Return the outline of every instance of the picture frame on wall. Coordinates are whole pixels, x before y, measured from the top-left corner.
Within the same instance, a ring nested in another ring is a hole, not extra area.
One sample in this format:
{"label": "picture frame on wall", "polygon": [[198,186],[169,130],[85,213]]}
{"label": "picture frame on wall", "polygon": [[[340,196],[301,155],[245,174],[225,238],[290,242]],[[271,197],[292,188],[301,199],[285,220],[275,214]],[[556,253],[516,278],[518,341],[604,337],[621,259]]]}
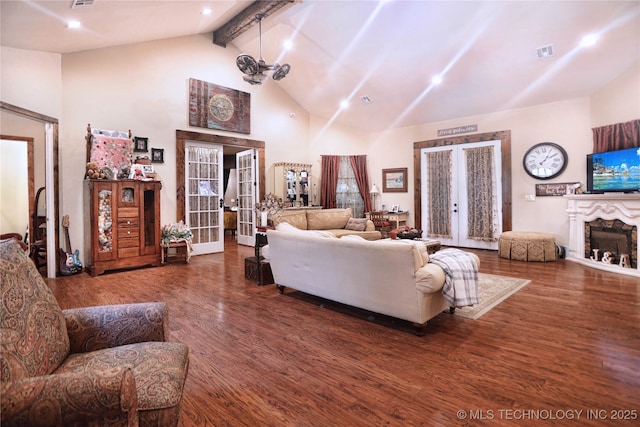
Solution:
{"label": "picture frame on wall", "polygon": [[134,152],[147,152],[148,150],[148,138],[146,137],[134,137]]}
{"label": "picture frame on wall", "polygon": [[164,149],[151,148],[151,162],[154,163],[164,163]]}
{"label": "picture frame on wall", "polygon": [[383,169],[382,174],[383,192],[408,192],[408,168],[393,168],[391,169]]}

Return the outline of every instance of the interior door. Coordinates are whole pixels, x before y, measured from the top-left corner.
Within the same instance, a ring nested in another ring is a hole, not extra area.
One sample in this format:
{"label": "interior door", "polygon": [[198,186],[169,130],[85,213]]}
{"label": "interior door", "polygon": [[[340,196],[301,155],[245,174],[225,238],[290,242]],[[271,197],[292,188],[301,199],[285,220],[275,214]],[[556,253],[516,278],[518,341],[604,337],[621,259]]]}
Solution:
{"label": "interior door", "polygon": [[237,240],[239,244],[251,246],[255,246],[255,237],[256,217],[255,206],[258,201],[258,190],[259,186],[257,170],[259,170],[257,150],[253,149],[249,149],[236,154],[236,164],[238,177],[237,181],[238,209]]}
{"label": "interior door", "polygon": [[422,184],[421,195],[422,212],[427,212],[422,221],[422,227],[427,237],[440,240],[443,245],[497,250],[497,238],[502,230],[502,213],[500,207],[502,203],[501,178],[501,144],[498,140],[428,148],[421,150],[421,158]]}
{"label": "interior door", "polygon": [[193,251],[191,255],[197,255],[220,252],[224,251],[224,231],[223,168],[223,149],[221,145],[197,143],[189,141],[185,145],[185,163],[186,215],[192,234]]}

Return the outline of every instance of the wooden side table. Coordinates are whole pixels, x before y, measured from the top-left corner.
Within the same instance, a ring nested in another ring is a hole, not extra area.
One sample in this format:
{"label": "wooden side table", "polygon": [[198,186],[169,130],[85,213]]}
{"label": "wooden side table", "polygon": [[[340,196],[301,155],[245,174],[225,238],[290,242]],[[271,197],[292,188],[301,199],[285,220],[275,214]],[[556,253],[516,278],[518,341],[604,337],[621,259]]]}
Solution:
{"label": "wooden side table", "polygon": [[256,284],[260,286],[274,283],[273,277],[271,271],[270,265],[261,255],[261,248],[268,244],[266,230],[276,228],[268,226],[266,227],[259,226],[255,235],[255,256],[245,258],[245,277],[256,281]]}
{"label": "wooden side table", "polygon": [[[175,242],[171,242],[167,244],[163,243],[161,244],[162,248],[161,253],[161,264],[166,264],[169,259],[183,259],[185,263],[189,263],[189,257],[187,243],[186,241],[179,241]],[[169,254],[169,249],[175,249],[175,254]]]}

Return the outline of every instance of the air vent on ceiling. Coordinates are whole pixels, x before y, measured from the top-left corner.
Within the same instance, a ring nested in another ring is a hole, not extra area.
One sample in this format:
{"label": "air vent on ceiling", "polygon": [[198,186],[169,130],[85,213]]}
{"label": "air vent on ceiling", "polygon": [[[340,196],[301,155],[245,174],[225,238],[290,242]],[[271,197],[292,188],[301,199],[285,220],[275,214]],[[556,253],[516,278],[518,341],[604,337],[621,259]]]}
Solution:
{"label": "air vent on ceiling", "polygon": [[553,46],[551,45],[547,45],[537,49],[537,54],[539,59],[541,59],[553,56]]}
{"label": "air vent on ceiling", "polygon": [[87,8],[93,6],[95,0],[73,0],[71,8],[73,9],[76,8]]}
{"label": "air vent on ceiling", "polygon": [[368,96],[364,95],[365,96],[361,96],[360,99],[364,104],[368,104],[372,103],[372,101]]}

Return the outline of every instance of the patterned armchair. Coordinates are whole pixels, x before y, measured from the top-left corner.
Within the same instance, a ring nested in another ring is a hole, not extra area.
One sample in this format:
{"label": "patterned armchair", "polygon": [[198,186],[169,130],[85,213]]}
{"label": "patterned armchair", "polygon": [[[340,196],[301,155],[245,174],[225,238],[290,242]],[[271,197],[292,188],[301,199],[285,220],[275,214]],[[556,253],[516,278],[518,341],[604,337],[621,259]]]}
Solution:
{"label": "patterned armchair", "polygon": [[0,275],[1,295],[0,318],[0,368],[1,426],[55,425],[64,426],[176,426],[179,420],[183,388],[189,366],[188,347],[181,343],[166,342],[168,313],[164,303],[129,304],[62,310],[30,259],[14,239],[0,241]]}

